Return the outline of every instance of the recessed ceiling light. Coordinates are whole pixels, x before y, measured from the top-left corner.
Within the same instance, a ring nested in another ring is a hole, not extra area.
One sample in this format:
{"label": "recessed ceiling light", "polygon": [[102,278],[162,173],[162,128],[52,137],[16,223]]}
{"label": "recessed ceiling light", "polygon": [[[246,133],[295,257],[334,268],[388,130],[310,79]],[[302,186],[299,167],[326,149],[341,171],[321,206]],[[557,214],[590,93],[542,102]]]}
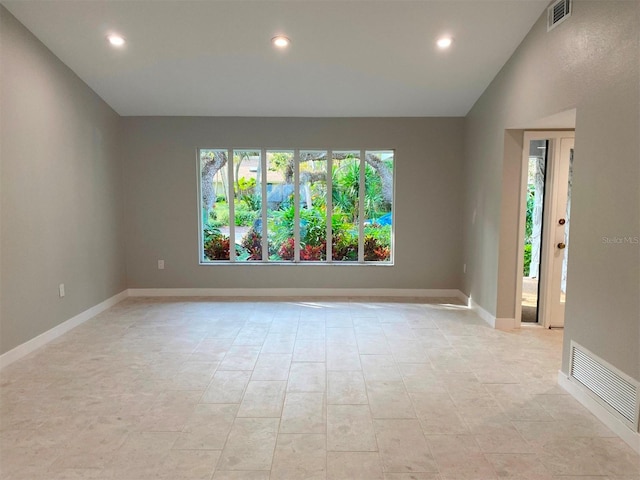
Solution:
{"label": "recessed ceiling light", "polygon": [[112,46],[118,47],[122,47],[126,43],[125,38],[121,36],[116,34],[111,34],[107,36],[107,39]]}
{"label": "recessed ceiling light", "polygon": [[441,49],[446,49],[450,47],[452,43],[452,38],[450,37],[442,37],[437,40],[437,46]]}
{"label": "recessed ceiling light", "polygon": [[289,46],[291,42],[289,38],[283,35],[279,35],[274,37],[273,37],[271,41],[272,41],[273,45],[279,48],[285,48]]}

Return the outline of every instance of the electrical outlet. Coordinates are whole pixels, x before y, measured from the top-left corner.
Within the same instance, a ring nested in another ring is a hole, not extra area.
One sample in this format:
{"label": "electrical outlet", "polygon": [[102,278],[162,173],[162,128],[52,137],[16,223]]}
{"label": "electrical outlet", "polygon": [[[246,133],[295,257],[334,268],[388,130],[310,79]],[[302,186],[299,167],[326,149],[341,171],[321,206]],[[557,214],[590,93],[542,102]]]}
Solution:
{"label": "electrical outlet", "polygon": [[466,273],[467,269],[467,267],[466,263],[464,264],[463,265],[463,273]]}
{"label": "electrical outlet", "polygon": [[163,270],[165,267],[165,261],[163,260],[158,260],[158,268],[159,270]]}
{"label": "electrical outlet", "polygon": [[62,282],[60,285],[59,283],[59,296],[60,298],[65,297],[65,286]]}

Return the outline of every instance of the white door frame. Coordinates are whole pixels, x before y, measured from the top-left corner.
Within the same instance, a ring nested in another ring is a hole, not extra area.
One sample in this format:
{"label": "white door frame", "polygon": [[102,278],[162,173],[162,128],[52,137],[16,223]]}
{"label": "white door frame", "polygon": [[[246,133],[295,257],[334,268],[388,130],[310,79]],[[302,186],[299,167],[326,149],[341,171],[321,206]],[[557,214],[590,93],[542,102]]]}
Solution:
{"label": "white door frame", "polygon": [[560,131],[525,131],[523,137],[523,147],[521,167],[520,194],[520,213],[518,225],[517,274],[515,320],[515,328],[520,327],[522,322],[522,279],[524,264],[524,241],[526,221],[527,191],[527,182],[530,141],[535,140],[549,140],[545,168],[545,203],[542,222],[543,228],[543,234],[540,256],[540,270],[542,274],[539,278],[538,324],[546,328],[550,328],[551,310],[551,276],[547,274],[552,271],[556,244],[556,228],[551,228],[551,219],[556,216],[558,201],[556,181],[559,174],[559,157],[561,153],[561,139],[566,138],[575,138],[575,130],[562,130]]}

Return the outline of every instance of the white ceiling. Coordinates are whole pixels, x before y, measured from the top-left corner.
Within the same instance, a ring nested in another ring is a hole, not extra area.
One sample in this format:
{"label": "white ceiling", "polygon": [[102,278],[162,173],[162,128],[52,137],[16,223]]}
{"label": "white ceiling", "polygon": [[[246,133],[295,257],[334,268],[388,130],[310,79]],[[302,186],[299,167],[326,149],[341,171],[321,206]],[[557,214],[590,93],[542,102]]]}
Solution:
{"label": "white ceiling", "polygon": [[[547,5],[548,0],[336,1],[299,0],[289,1],[177,1],[3,0],[3,4],[49,48],[121,115],[297,116],[462,116],[466,114],[530,29]],[[105,37],[110,32],[119,32],[127,38],[126,48],[117,50],[107,44]],[[281,32],[293,39],[287,51],[276,51],[269,39]],[[445,52],[436,49],[435,40],[444,33],[454,36],[453,48]]]}

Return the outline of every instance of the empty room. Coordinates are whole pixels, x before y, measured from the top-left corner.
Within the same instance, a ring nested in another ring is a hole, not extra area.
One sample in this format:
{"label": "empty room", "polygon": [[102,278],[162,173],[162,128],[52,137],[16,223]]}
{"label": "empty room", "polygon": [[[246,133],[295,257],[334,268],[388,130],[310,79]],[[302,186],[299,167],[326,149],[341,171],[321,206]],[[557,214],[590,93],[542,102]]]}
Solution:
{"label": "empty room", "polygon": [[640,480],[640,3],[636,0],[147,0],[0,0],[0,480],[229,480]]}

